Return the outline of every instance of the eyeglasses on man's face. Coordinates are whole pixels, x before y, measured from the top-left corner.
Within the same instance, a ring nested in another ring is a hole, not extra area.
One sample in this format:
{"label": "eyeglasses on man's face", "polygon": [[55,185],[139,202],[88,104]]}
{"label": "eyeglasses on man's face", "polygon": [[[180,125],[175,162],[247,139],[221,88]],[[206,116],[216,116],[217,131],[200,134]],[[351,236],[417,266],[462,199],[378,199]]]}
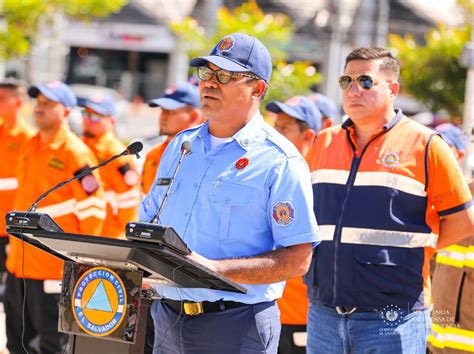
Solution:
{"label": "eyeglasses on man's face", "polygon": [[371,77],[372,76],[366,75],[353,76],[347,75],[343,75],[338,80],[340,88],[344,91],[348,90],[352,85],[353,82],[356,82],[359,87],[364,90],[369,90],[378,82]]}
{"label": "eyeglasses on man's face", "polygon": [[82,113],[83,118],[85,118],[89,120],[94,123],[96,122],[100,122],[104,117],[103,115],[86,110],[83,110]]}
{"label": "eyeglasses on man's face", "polygon": [[197,75],[201,81],[207,81],[211,79],[215,75],[219,83],[224,84],[230,82],[233,77],[247,77],[253,79],[260,80],[257,76],[252,74],[240,72],[234,72],[221,69],[215,70],[210,69],[212,68],[206,67],[197,67]]}

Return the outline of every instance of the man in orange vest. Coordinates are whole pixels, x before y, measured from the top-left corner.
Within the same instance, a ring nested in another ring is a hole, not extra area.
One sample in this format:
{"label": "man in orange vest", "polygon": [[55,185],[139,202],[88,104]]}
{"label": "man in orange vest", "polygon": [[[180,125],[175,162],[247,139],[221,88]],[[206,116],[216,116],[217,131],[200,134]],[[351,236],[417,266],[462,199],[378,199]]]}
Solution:
{"label": "man in orange vest", "polygon": [[[308,97],[301,96],[294,96],[284,103],[276,101],[269,102],[266,106],[267,110],[276,114],[275,129],[283,135],[294,144],[302,155],[305,156],[315,139],[317,132],[321,129],[322,119],[322,114]],[[308,303],[307,290],[302,277],[295,277],[287,280],[283,295],[277,302],[281,313],[280,317],[282,325],[278,352],[282,354],[302,354],[306,353],[306,328],[308,309]]]}
{"label": "man in orange vest", "polygon": [[168,144],[178,132],[190,128],[203,122],[203,116],[200,110],[200,99],[198,87],[189,82],[179,82],[166,89],[164,93],[160,98],[152,99],[149,103],[149,107],[161,107],[160,123],[160,134],[167,136],[166,140],[152,148],[147,154],[143,169],[142,178],[142,191],[146,194],[150,189],[153,183],[161,157]]}
{"label": "man in orange vest", "polygon": [[[107,212],[101,236],[117,238],[124,235],[124,228],[129,221],[136,220],[140,194],[138,187],[140,180],[131,156],[126,156],[115,160],[100,169],[99,172],[104,185],[105,195],[107,202]],[[125,147],[113,133],[116,112],[115,103],[111,97],[105,96],[96,96],[89,99],[79,99],[79,105],[83,107],[84,141],[94,153],[100,163],[123,151]]]}
{"label": "man in orange vest", "polygon": [[[25,100],[26,92],[25,86],[19,81],[13,79],[9,79],[0,83],[0,274],[2,286],[5,281],[4,277],[6,270],[5,266],[6,256],[5,249],[8,243],[8,239],[5,227],[5,214],[9,211],[13,209],[15,195],[18,187],[17,172],[16,168],[20,158],[20,154],[29,139],[34,133],[21,121],[20,115],[20,111]],[[2,299],[4,289],[2,288]]]}
{"label": "man in orange vest", "polygon": [[[11,353],[29,352],[56,353],[62,352],[66,336],[58,332],[58,316],[59,282],[63,274],[63,261],[15,238],[10,236],[10,250],[7,257],[7,267],[8,273],[5,301],[7,348]],[[29,88],[28,94],[36,100],[34,115],[39,132],[29,142],[20,161],[17,178],[19,185],[14,206],[14,210],[27,210],[30,206],[42,193],[63,181],[81,173],[98,162],[90,150],[68,127],[67,118],[71,110],[76,104],[76,98],[68,86],[61,82],[52,82],[45,85],[36,85]],[[98,173],[89,173],[78,180],[70,183],[50,194],[40,203],[37,212],[47,213],[52,217],[65,232],[96,235],[100,233],[105,215],[105,203]]]}
{"label": "man in orange vest", "polygon": [[308,354],[335,352],[424,353],[431,322],[429,315],[430,296],[429,261],[436,248],[443,248],[471,235],[474,230],[474,212],[471,194],[460,169],[447,144],[434,132],[404,116],[401,110],[393,108],[399,89],[400,65],[390,52],[383,48],[357,48],[347,56],[343,75],[339,78],[344,110],[348,117],[343,124],[328,128],[319,133],[307,156],[312,174],[314,209],[320,227],[322,242],[314,251],[310,269],[305,277],[306,284],[315,291],[310,300],[308,320]]}
{"label": "man in orange vest", "polygon": [[[431,316],[433,324],[431,333],[428,340],[431,353],[474,353],[474,316],[474,235],[471,236],[457,243],[440,250],[433,256],[436,265],[433,273],[432,284],[432,290],[433,307]],[[460,164],[465,156],[466,140],[459,128],[450,123],[438,125],[435,130],[449,145]],[[470,186],[471,193],[474,193],[474,184],[471,180]]]}

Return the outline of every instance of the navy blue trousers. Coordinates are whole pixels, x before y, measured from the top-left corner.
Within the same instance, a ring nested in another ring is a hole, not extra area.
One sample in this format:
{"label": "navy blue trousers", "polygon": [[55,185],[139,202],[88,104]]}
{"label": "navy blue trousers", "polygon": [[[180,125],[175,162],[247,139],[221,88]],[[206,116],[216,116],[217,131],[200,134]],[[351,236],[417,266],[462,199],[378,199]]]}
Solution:
{"label": "navy blue trousers", "polygon": [[240,307],[218,312],[206,313],[195,316],[190,316],[178,313],[160,301],[154,301],[151,311],[155,327],[154,354],[214,354],[238,354],[265,353],[276,354],[277,352],[281,327],[278,307],[274,301]]}

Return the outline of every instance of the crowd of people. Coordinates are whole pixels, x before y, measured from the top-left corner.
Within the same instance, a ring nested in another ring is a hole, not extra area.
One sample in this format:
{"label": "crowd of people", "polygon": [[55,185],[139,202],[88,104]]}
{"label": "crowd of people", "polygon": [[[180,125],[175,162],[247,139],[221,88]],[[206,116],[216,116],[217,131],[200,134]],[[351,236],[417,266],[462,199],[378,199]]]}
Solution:
{"label": "crowd of people", "polygon": [[[342,91],[345,120],[336,126],[337,106],[327,97],[318,93],[289,97],[285,102],[271,101],[264,106],[272,119],[263,119],[261,107],[271,80],[272,61],[268,50],[257,38],[236,32],[219,41],[209,55],[192,59],[191,66],[196,68],[198,83],[178,82],[148,104],[160,114],[159,129],[167,140],[149,150],[142,171],[137,169],[131,156],[121,158],[48,195],[36,210],[50,215],[66,232],[122,239],[127,221],[153,221],[167,191],[184,142],[191,144],[193,153],[185,158],[158,221],[174,228],[192,251],[189,257],[248,289],[246,294],[204,289],[180,289],[160,284],[153,286],[163,299],[153,301],[151,309],[152,326],[148,327],[146,353],[426,353],[474,352],[474,242],[473,184],[468,184],[458,164],[467,148],[461,130],[448,122],[431,130],[405,116],[393,103],[400,90],[398,61],[388,50],[376,47],[356,49],[348,55],[338,84]],[[0,209],[2,216],[11,210],[27,210],[39,195],[60,182],[81,173],[126,149],[114,134],[116,109],[113,99],[104,95],[78,99],[64,82],[53,82],[27,87],[17,80],[6,80],[0,84]],[[0,265],[6,287],[3,299],[6,317],[7,349],[12,353],[62,353],[68,337],[57,330],[59,290],[56,283],[62,278],[62,261],[7,234],[3,220],[1,226]],[[82,107],[84,132],[80,138],[68,128],[68,116],[75,105]],[[20,118],[20,111],[28,96],[35,100],[34,116],[36,132],[25,125]]]}

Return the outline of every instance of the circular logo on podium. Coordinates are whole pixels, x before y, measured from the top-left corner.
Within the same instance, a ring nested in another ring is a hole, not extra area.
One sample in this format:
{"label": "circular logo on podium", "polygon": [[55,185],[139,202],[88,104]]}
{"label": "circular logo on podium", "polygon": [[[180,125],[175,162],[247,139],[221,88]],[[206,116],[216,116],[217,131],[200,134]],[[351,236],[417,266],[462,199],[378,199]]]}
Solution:
{"label": "circular logo on podium", "polygon": [[72,307],[74,316],[80,327],[87,333],[93,336],[105,336],[115,331],[120,325],[124,319],[127,301],[126,294],[126,290],[120,277],[113,271],[104,267],[94,267],[85,272],[79,279],[75,286],[72,299]]}

